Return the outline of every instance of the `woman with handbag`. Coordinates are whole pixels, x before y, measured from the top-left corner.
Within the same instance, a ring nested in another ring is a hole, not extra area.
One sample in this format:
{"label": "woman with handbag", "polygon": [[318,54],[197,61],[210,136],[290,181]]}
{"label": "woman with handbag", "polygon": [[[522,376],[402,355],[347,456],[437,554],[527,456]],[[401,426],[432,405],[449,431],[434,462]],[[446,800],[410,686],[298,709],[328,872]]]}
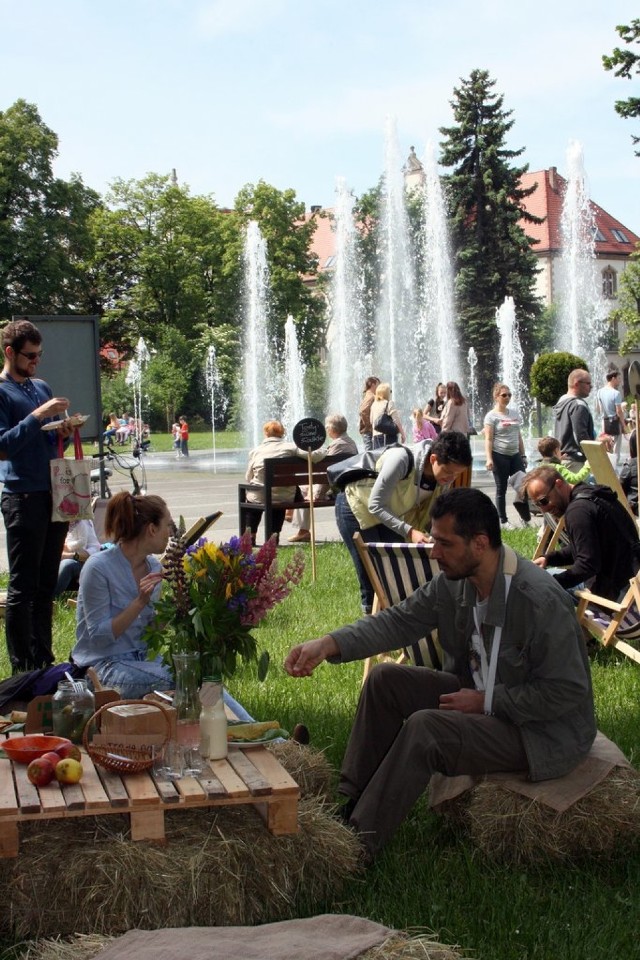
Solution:
{"label": "woman with handbag", "polygon": [[373,450],[398,442],[398,434],[402,443],[406,442],[406,435],[400,419],[400,415],[391,398],[391,389],[389,383],[378,383],[375,392],[375,398],[371,406],[370,416],[372,427]]}
{"label": "woman with handbag", "polygon": [[352,558],[359,583],[363,614],[372,612],[373,590],[353,542],[353,534],[359,531],[366,542],[425,542],[430,539],[424,531],[428,528],[431,506],[442,489],[454,481],[471,463],[471,451],[468,438],[460,432],[441,433],[435,441],[425,441],[409,447],[397,446],[383,451],[374,464],[375,476],[367,476],[345,484],[336,497],[336,520],[339,532]]}

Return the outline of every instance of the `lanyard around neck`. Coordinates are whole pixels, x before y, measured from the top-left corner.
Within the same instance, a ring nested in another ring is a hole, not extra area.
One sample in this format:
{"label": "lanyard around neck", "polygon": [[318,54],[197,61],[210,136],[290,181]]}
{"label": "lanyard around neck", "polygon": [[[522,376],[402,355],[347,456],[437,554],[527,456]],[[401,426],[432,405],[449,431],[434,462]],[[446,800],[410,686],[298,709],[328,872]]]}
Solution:
{"label": "lanyard around neck", "polygon": [[[488,662],[482,634],[482,625],[479,620],[477,606],[474,606],[473,613],[479,645],[481,661],[480,670],[484,687],[484,713],[490,715],[492,711],[492,704],[497,668],[498,655],[501,641],[502,627],[499,625],[494,628],[490,658]],[[505,616],[506,614],[506,605],[513,575],[505,574]]]}

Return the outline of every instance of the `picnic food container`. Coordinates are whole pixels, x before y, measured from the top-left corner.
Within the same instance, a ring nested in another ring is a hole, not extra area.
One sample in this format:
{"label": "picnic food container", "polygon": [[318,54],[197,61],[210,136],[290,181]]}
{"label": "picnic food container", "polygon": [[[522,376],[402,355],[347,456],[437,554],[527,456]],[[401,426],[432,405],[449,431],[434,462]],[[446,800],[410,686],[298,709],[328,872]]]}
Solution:
{"label": "picnic food container", "polygon": [[52,699],[52,719],[54,734],[67,738],[78,744],[82,743],[83,734],[86,724],[95,712],[95,702],[94,697],[85,680],[75,680],[73,681],[59,681],[57,690]]}
{"label": "picnic food container", "polygon": [[70,742],[68,738],[45,735],[27,735],[22,737],[10,738],[2,742],[2,748],[8,757],[15,762],[27,764],[48,752],[54,751],[61,746]]}

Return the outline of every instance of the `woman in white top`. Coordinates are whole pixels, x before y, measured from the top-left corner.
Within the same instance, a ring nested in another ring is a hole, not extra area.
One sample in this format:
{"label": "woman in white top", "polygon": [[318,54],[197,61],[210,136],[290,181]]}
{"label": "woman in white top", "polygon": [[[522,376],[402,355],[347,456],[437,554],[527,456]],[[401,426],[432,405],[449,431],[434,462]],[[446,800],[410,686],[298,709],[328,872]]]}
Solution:
{"label": "woman in white top", "polygon": [[461,392],[459,385],[453,381],[449,381],[446,385],[446,392],[447,400],[442,412],[441,427],[442,431],[457,431],[462,433],[467,437],[469,433],[469,415],[467,402]]}
{"label": "woman in white top", "polygon": [[[400,434],[402,444],[406,442],[406,435],[401,421],[399,412],[391,399],[391,389],[389,383],[379,383],[376,388],[375,399],[371,405],[370,418],[372,426],[373,449],[380,448],[396,442]],[[378,418],[386,412],[391,416],[399,430],[395,436],[386,435],[376,429],[375,425]]]}
{"label": "woman in white top", "polygon": [[502,525],[510,529],[506,512],[506,492],[509,478],[518,472],[526,470],[526,465],[523,459],[525,451],[521,430],[521,418],[517,411],[508,406],[512,395],[508,386],[500,382],[493,388],[494,407],[485,415],[484,424],[486,460],[486,469],[492,471],[496,485],[496,505]]}

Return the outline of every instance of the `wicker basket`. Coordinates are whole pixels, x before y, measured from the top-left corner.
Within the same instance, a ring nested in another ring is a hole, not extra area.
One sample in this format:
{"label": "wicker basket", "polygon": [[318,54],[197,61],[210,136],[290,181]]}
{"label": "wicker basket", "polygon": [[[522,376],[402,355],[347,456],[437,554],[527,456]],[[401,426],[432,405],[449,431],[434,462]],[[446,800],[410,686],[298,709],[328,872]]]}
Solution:
{"label": "wicker basket", "polygon": [[83,736],[83,745],[88,755],[94,763],[108,770],[121,774],[140,773],[152,768],[159,754],[164,750],[171,736],[171,726],[170,715],[161,703],[153,701],[152,705],[160,711],[165,721],[165,733],[163,742],[159,746],[139,747],[125,744],[114,739],[114,743],[94,744],[89,738],[89,731],[100,727],[99,720],[102,713],[110,707],[135,704],[150,705],[150,701],[136,700],[120,700],[106,703],[96,712],[86,724]]}

